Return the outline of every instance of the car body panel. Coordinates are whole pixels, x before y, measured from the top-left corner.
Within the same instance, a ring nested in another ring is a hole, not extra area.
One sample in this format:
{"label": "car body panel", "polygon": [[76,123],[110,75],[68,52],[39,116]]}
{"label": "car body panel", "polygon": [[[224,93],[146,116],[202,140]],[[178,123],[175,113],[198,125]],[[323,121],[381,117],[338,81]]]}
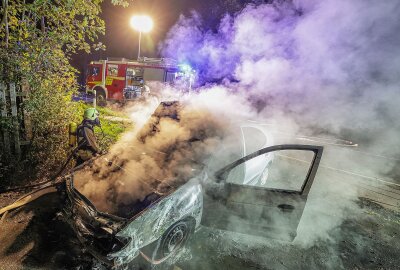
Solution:
{"label": "car body panel", "polygon": [[[94,205],[73,186],[73,175],[68,176],[65,189],[67,196],[64,212],[66,219],[75,231],[79,239],[88,251],[98,259],[111,265],[121,265],[134,259],[142,249],[160,239],[169,228],[179,221],[189,221],[195,231],[201,225],[230,231],[278,239],[293,240],[306,203],[307,197],[315,176],[322,153],[322,147],[306,145],[285,145],[273,146],[273,140],[265,126],[247,121],[231,124],[233,135],[227,141],[227,147],[222,143],[215,151],[207,164],[199,164],[201,168],[196,173],[192,179],[165,195],[160,195],[146,204],[142,211],[129,218],[122,218],[98,211]],[[312,152],[313,157],[298,191],[285,185],[285,181],[281,182],[280,188],[270,186],[277,165],[286,157],[278,151],[291,151]],[[156,125],[163,116],[179,122],[178,110],[180,106],[179,102],[162,102],[148,122],[150,133],[138,133],[138,140],[143,141],[157,131]],[[234,181],[228,177],[234,170],[239,177]]]}
{"label": "car body panel", "polygon": [[202,188],[197,179],[193,179],[188,182],[169,195],[163,198],[158,202],[148,208],[138,215],[132,218],[117,234],[118,237],[132,238],[127,247],[114,254],[110,254],[111,257],[119,258],[123,257],[127,261],[133,259],[140,249],[159,239],[168,228],[178,221],[182,220],[189,219],[193,222],[193,230],[199,227],[201,220],[203,204]]}
{"label": "car body panel", "polygon": [[[162,235],[171,225],[180,220],[189,219],[193,224],[194,231],[200,225],[203,203],[202,188],[198,180],[195,178],[189,181],[170,194],[161,198],[130,219],[119,218],[99,211],[81,194],[77,190],[73,188],[73,179],[72,176],[66,181],[68,201],[64,209],[64,213],[68,222],[76,233],[80,241],[91,254],[102,261],[109,264],[117,265],[129,262],[139,254],[140,249],[160,238]],[[120,239],[124,239],[124,246],[114,252],[109,252],[98,245],[99,240],[98,238],[99,230],[101,237],[108,238],[110,242]],[[101,234],[104,230],[104,235]]]}
{"label": "car body panel", "polygon": [[[239,159],[223,168],[217,172],[217,177],[227,173],[237,166],[253,158],[259,157],[269,153],[288,149],[314,152],[314,158],[300,191],[294,191],[282,189],[269,189],[264,187],[218,181],[205,170],[173,192],[151,204],[144,210],[130,219],[125,219],[99,212],[83,195],[73,188],[72,179],[67,182],[67,192],[70,202],[69,221],[82,243],[90,253],[104,262],[114,265],[118,265],[129,262],[137,256],[142,248],[159,239],[167,229],[177,221],[189,219],[193,222],[193,228],[197,229],[201,225],[241,233],[290,241],[297,235],[297,227],[301,218],[307,199],[322,153],[322,147],[305,145],[279,145],[265,148]],[[105,253],[96,247],[96,233],[100,230],[110,232],[109,240],[124,239],[124,246],[117,251]],[[214,194],[210,195],[209,189],[213,190]],[[86,228],[89,222],[92,229]],[[268,163],[268,158],[263,160]]]}
{"label": "car body panel", "polygon": [[[226,166],[216,173],[216,177],[213,181],[211,176],[206,180],[207,184],[212,186],[212,190],[205,189],[204,203],[202,224],[206,226],[231,231],[284,240],[291,241],[297,236],[297,228],[306,204],[308,194],[314,179],[322,154],[323,148],[318,146],[302,145],[280,145],[263,149],[238,160]],[[301,185],[300,190],[270,188],[262,186],[256,186],[246,185],[235,182],[229,182],[229,175],[233,170],[247,161],[269,152],[290,151],[288,150],[301,151],[309,151],[314,154],[309,168],[304,176],[304,181]]]}

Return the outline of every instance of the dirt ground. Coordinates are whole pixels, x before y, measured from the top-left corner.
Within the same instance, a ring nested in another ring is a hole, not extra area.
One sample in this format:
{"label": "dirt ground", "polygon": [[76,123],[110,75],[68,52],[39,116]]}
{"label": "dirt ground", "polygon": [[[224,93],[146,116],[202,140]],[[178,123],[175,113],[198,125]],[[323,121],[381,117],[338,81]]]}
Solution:
{"label": "dirt ground", "polygon": [[[57,214],[60,204],[58,194],[54,193],[42,197],[26,206],[7,214],[1,225],[0,240],[0,269],[70,269],[77,264],[75,262],[80,252],[80,247],[72,232],[64,222],[58,219]],[[18,194],[5,194],[0,198],[1,206],[4,206],[16,199]]]}
{"label": "dirt ground", "polygon": [[[400,259],[400,214],[364,199],[360,199],[358,203],[365,214],[361,218],[344,220],[341,225],[334,228],[329,233],[334,241],[318,241],[309,247],[302,247],[298,245],[215,230],[203,227],[196,234],[192,236],[184,252],[174,261],[175,269],[326,269],[399,269]],[[57,215],[60,210],[60,202],[58,194],[54,193],[43,197],[25,207],[8,214],[1,225],[0,236],[0,269],[92,269],[90,258],[84,254],[82,248],[70,229]],[[0,195],[0,207],[6,206],[22,194],[10,193]],[[156,269],[171,268],[164,266],[160,266]],[[137,269],[134,263],[129,269]]]}

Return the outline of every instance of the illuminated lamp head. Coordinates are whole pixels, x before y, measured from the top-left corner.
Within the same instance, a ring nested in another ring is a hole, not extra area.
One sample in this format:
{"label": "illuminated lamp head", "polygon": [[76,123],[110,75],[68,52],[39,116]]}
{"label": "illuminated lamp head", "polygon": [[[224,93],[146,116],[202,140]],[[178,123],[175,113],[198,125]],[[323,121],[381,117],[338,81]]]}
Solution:
{"label": "illuminated lamp head", "polygon": [[148,16],[144,15],[136,15],[131,17],[130,24],[132,28],[140,32],[142,32],[146,33],[151,31],[153,27],[153,23],[152,19]]}

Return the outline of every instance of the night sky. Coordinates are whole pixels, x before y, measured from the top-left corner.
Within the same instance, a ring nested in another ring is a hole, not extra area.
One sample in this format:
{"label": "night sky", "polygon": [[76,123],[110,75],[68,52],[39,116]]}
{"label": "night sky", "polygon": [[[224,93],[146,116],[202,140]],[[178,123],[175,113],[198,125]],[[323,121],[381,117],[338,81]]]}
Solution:
{"label": "night sky", "polygon": [[84,78],[85,68],[88,63],[93,60],[105,59],[108,57],[123,57],[132,59],[137,57],[138,43],[138,33],[130,27],[129,22],[132,15],[137,14],[146,14],[152,17],[154,22],[154,29],[149,33],[143,34],[142,39],[142,44],[141,53],[143,56],[154,57],[158,56],[157,44],[163,39],[170,28],[178,19],[180,14],[187,13],[190,8],[187,2],[193,1],[177,0],[136,0],[126,8],[112,5],[110,0],[106,0],[102,5],[102,17],[105,22],[106,27],[106,31],[105,35],[100,37],[99,41],[106,45],[106,51],[94,51],[90,54],[83,52],[73,57],[72,63],[80,72],[79,83],[84,83]]}
{"label": "night sky", "polygon": [[108,0],[103,5],[103,16],[106,26],[106,35],[101,39],[107,48],[106,52],[102,52],[107,56],[116,57],[137,58],[138,33],[130,27],[129,22],[132,15],[137,14],[146,14],[153,18],[154,24],[153,30],[149,33],[142,34],[142,46],[141,51],[143,56],[153,57],[157,56],[157,44],[163,39],[170,28],[178,19],[180,14],[185,13],[191,8],[186,4],[194,1],[184,0],[136,0],[127,8],[112,5]]}
{"label": "night sky", "polygon": [[177,21],[181,14],[188,16],[192,11],[196,11],[203,17],[205,26],[211,29],[217,25],[220,18],[227,12],[231,13],[241,10],[246,3],[255,1],[235,0],[218,0],[214,1],[210,0],[135,0],[130,3],[129,7],[125,8],[112,5],[110,0],[106,0],[102,5],[102,17],[105,21],[106,29],[105,35],[100,37],[98,40],[107,46],[105,51],[92,52],[91,54],[81,53],[73,57],[72,64],[81,72],[79,78],[79,83],[84,83],[84,79],[85,67],[90,61],[95,60],[104,59],[108,57],[123,57],[133,59],[137,58],[138,42],[138,33],[130,27],[129,22],[132,15],[137,14],[146,14],[152,17],[154,22],[154,27],[152,31],[142,36],[142,42],[141,55],[149,57],[161,57],[158,53],[158,45],[165,37],[168,31]]}
{"label": "night sky", "polygon": [[154,23],[154,27],[152,31],[143,35],[141,52],[143,52],[143,56],[156,57],[158,51],[157,44],[164,39],[168,31],[176,22],[181,14],[188,16],[194,10],[204,18],[204,22],[207,28],[218,25],[220,17],[227,12],[232,12],[239,11],[247,2],[258,2],[256,1],[232,0],[135,0],[126,8],[111,5],[111,1],[107,0],[102,4],[103,12],[102,16],[106,25],[106,36],[100,39],[106,44],[107,48],[106,52],[102,52],[108,56],[132,58],[136,58],[137,54],[138,33],[129,26],[129,22],[132,15],[137,14],[146,14],[153,18]]}

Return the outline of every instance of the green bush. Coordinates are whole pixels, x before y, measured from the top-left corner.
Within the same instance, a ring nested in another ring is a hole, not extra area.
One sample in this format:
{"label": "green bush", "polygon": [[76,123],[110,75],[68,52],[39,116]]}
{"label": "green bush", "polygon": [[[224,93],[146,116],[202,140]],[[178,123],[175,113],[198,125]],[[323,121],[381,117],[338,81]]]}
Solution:
{"label": "green bush", "polygon": [[[2,163],[1,167],[10,166],[14,168],[14,172],[18,172],[18,166],[23,168],[20,171],[30,175],[47,176],[62,164],[68,153],[68,124],[72,121],[78,122],[83,110],[79,104],[71,102],[71,95],[77,89],[76,80],[76,71],[70,64],[70,58],[72,54],[83,51],[90,52],[91,45],[105,30],[104,22],[100,17],[102,0],[47,1],[37,0],[30,1],[20,0],[4,0],[0,8],[1,21],[0,26],[0,81],[19,83],[23,81],[29,85],[29,95],[23,105],[32,122],[33,136],[28,150],[26,163],[16,162],[12,164],[12,159],[2,156]],[[127,0],[110,0],[115,4],[127,6]],[[1,119],[0,123],[4,126],[5,122]],[[17,173],[11,175],[16,178]],[[95,43],[93,47],[99,47]]]}

